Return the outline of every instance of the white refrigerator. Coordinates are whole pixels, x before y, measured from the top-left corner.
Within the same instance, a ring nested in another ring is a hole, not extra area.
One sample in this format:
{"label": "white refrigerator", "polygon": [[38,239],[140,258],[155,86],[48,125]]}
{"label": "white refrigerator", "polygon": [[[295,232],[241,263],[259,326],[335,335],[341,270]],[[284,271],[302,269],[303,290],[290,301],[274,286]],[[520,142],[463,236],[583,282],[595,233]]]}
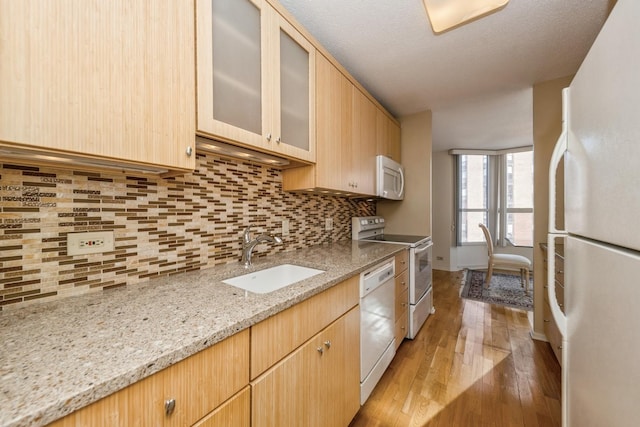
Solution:
{"label": "white refrigerator", "polygon": [[[563,426],[640,426],[640,0],[619,0],[613,10],[568,89],[563,92],[563,131],[552,157],[550,171],[550,213],[555,213],[555,167],[563,159],[565,167],[565,230],[556,230],[554,216],[550,214],[549,253],[554,253],[554,236],[565,236],[565,314],[557,305],[553,286],[548,287],[554,317],[563,335],[562,403],[563,407]],[[549,283],[553,283],[554,257],[549,256]]]}

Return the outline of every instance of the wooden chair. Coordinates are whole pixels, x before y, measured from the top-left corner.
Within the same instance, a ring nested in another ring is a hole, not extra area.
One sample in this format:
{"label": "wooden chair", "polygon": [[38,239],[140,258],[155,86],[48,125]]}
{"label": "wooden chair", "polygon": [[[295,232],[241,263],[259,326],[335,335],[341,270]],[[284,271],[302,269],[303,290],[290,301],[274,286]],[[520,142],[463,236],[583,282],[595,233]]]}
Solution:
{"label": "wooden chair", "polygon": [[485,286],[488,290],[490,283],[494,267],[499,268],[507,268],[505,269],[518,268],[520,271],[521,284],[527,294],[529,291],[529,282],[530,272],[532,265],[530,260],[524,256],[513,254],[494,254],[492,237],[489,231],[485,225],[480,222],[479,226],[482,230],[485,236],[488,253],[488,265]]}

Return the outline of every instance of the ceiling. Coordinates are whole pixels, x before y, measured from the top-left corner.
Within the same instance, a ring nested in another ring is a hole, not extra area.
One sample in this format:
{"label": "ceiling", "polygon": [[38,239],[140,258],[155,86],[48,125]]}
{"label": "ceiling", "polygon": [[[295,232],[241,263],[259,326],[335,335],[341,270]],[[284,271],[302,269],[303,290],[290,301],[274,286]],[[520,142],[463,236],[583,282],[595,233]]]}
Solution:
{"label": "ceiling", "polygon": [[498,12],[439,35],[433,34],[422,0],[279,0],[304,27],[385,107],[397,117],[428,110],[433,112],[433,150],[452,148],[503,148],[532,144],[532,84],[575,73],[605,20],[613,0],[512,0]]}

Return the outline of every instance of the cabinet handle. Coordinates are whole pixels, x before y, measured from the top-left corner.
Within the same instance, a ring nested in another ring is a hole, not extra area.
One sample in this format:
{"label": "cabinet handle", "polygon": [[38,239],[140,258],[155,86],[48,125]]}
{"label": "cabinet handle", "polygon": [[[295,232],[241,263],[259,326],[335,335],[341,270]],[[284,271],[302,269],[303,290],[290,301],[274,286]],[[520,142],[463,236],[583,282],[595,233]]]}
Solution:
{"label": "cabinet handle", "polygon": [[558,350],[562,350],[562,345],[560,345],[558,346],[557,347]]}
{"label": "cabinet handle", "polygon": [[190,146],[189,145],[186,149],[186,154],[188,157],[192,157],[191,156],[193,152],[193,148]]}
{"label": "cabinet handle", "polygon": [[407,328],[405,326],[401,326],[401,330],[405,331],[404,330]]}
{"label": "cabinet handle", "polygon": [[175,399],[170,399],[166,400],[164,405],[165,407],[165,414],[166,416],[170,416],[174,411],[176,402]]}
{"label": "cabinet handle", "polygon": [[549,321],[551,320],[547,319],[542,320],[546,323],[551,322]]}
{"label": "cabinet handle", "polygon": [[324,342],[324,344],[328,350],[331,346],[331,342],[332,341],[328,340]]}
{"label": "cabinet handle", "polygon": [[272,136],[270,132],[269,135],[268,133],[266,137],[267,141],[268,141],[270,142],[272,138]]}
{"label": "cabinet handle", "polygon": [[324,352],[324,348],[321,346],[317,348],[317,351],[322,355]]}

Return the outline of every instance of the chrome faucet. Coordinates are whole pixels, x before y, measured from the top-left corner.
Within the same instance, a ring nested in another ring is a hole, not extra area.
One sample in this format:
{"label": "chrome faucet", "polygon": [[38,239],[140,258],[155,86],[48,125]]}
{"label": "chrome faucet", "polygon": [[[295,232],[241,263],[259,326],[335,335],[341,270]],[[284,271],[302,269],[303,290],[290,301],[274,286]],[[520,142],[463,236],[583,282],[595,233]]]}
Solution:
{"label": "chrome faucet", "polygon": [[242,255],[242,262],[245,268],[251,267],[251,258],[254,247],[258,244],[262,242],[272,242],[278,244],[282,244],[282,239],[277,236],[273,236],[266,234],[262,234],[252,240],[250,230],[250,226],[245,229],[243,234]]}

